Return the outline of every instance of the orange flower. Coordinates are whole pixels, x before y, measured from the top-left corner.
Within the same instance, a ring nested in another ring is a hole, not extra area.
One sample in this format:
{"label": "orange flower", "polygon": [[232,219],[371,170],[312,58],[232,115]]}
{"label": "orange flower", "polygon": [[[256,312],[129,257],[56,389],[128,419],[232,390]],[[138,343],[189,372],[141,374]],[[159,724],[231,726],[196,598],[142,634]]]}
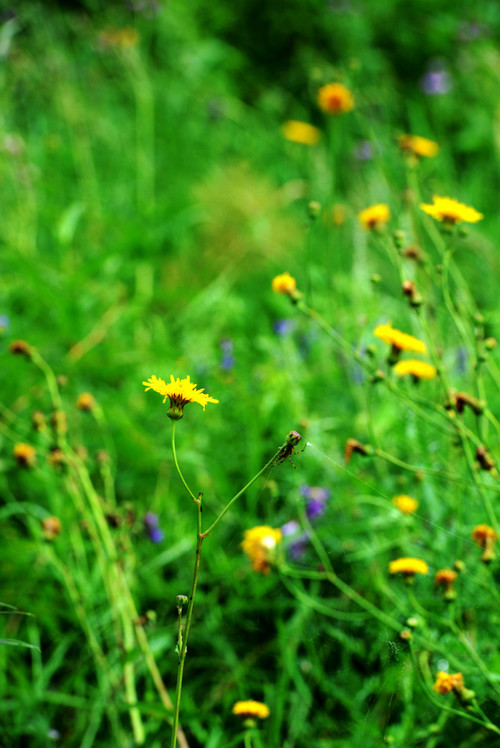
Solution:
{"label": "orange flower", "polygon": [[464,681],[462,673],[449,674],[443,671],[437,672],[437,679],[433,686],[433,690],[440,694],[447,694],[453,691],[463,691],[464,687]]}
{"label": "orange flower", "polygon": [[354,99],[352,94],[347,87],[340,83],[330,83],[320,88],[318,92],[318,105],[327,114],[337,115],[351,111],[354,107]]}
{"label": "orange flower", "polygon": [[490,563],[495,557],[494,543],[498,539],[498,535],[493,528],[486,524],[480,524],[475,527],[472,534],[472,539],[483,549],[483,553],[481,559],[484,563]]}
{"label": "orange flower", "polygon": [[435,585],[443,588],[443,596],[446,601],[450,602],[456,598],[456,592],[454,588],[454,583],[458,575],[456,571],[447,568],[439,570],[436,574],[434,581]]}

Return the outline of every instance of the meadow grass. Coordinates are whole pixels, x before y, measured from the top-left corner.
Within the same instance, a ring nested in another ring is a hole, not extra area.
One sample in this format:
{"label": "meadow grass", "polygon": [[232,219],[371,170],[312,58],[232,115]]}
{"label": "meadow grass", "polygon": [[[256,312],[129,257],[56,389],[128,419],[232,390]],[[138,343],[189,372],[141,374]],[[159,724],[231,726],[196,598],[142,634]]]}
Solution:
{"label": "meadow grass", "polygon": [[[2,746],[151,746],[276,748],[376,746],[497,746],[500,734],[499,575],[495,552],[499,492],[498,255],[498,6],[488,1],[475,16],[441,3],[330,4],[290,2],[288,11],[221,2],[210,14],[201,2],[112,6],[88,3],[70,11],[31,2],[1,17],[0,68],[3,102],[0,124],[2,397],[0,403],[0,513],[2,552],[0,707]],[[152,377],[188,377],[219,403],[188,403],[173,436],[167,403],[140,384]],[[462,209],[440,222],[423,209],[435,195],[451,197],[483,214],[481,221]],[[354,101],[333,115],[320,109],[317,91],[332,82],[343,85]],[[398,136],[416,134],[438,143],[439,152],[419,157]],[[232,714],[235,702],[259,701],[255,720]],[[184,667],[178,733],[173,730],[179,660]],[[262,23],[260,44],[247,32],[252,17]],[[417,375],[397,375],[403,362],[415,359]],[[317,128],[287,127],[291,120]]]}

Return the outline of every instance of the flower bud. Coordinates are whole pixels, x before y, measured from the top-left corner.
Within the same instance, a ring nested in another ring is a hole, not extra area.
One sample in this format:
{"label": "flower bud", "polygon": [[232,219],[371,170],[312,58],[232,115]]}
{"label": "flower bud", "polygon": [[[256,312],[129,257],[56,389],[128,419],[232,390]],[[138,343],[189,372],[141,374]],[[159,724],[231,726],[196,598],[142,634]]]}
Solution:
{"label": "flower bud", "polygon": [[310,219],[313,220],[317,218],[320,215],[321,211],[321,204],[317,201],[310,201],[308,205],[308,214]]}
{"label": "flower bud", "polygon": [[176,596],[176,606],[179,611],[180,612],[184,606],[188,603],[188,597],[185,595],[181,594]]}

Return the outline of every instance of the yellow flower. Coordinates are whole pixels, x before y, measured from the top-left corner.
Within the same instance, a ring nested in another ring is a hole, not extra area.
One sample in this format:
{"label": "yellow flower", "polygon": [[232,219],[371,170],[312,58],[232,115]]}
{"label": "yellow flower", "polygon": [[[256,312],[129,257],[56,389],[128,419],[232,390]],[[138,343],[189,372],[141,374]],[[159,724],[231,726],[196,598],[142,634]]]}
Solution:
{"label": "yellow flower", "polygon": [[287,140],[304,145],[316,145],[322,136],[320,130],[312,125],[300,121],[290,120],[285,123],[282,127],[282,133]]}
{"label": "yellow flower", "polygon": [[437,369],[427,362],[411,359],[397,362],[394,367],[394,371],[398,376],[411,375],[417,379],[431,379],[437,377]]}
{"label": "yellow flower", "polygon": [[162,379],[152,375],[148,381],[141,383],[146,387],[146,391],[151,389],[163,396],[163,403],[169,397],[170,404],[167,414],[172,420],[180,420],[183,416],[183,409],[186,404],[192,402],[200,404],[204,410],[207,403],[218,403],[219,401],[206,394],[203,389],[196,390],[196,384],[191,382],[189,374],[185,379],[174,379],[173,375],[170,375],[170,381],[168,384]]}
{"label": "yellow flower", "polygon": [[413,575],[417,573],[425,575],[428,573],[428,564],[424,561],[416,558],[406,557],[402,557],[389,563],[389,573],[392,574],[401,573],[407,575]]}
{"label": "yellow flower", "polygon": [[243,550],[249,558],[252,563],[252,567],[255,571],[266,574],[270,573],[270,565],[275,556],[276,547],[282,540],[282,534],[280,529],[274,529],[269,526],[257,526],[249,530],[245,530],[244,539],[241,545]]}
{"label": "yellow flower", "polygon": [[32,446],[28,444],[20,442],[15,444],[13,451],[13,455],[17,461],[19,465],[28,468],[34,467],[36,460],[36,449]]}
{"label": "yellow flower", "polygon": [[421,203],[420,207],[423,211],[437,220],[450,225],[454,225],[463,221],[473,223],[481,220],[484,216],[473,208],[448,197],[433,196],[433,205]]}
{"label": "yellow flower", "polygon": [[404,514],[412,514],[417,510],[418,506],[418,501],[411,497],[406,495],[398,495],[392,499],[392,503]]}
{"label": "yellow flower", "polygon": [[373,332],[374,335],[385,342],[390,344],[399,351],[413,351],[424,354],[428,352],[424,342],[410,335],[393,328],[390,323],[386,324],[378,325]]}
{"label": "yellow flower", "polygon": [[247,718],[255,718],[264,719],[268,717],[270,713],[269,707],[265,704],[257,701],[249,700],[247,701],[239,701],[235,703],[232,710],[233,714]]}
{"label": "yellow flower", "polygon": [[351,111],[354,107],[354,99],[352,94],[347,87],[340,83],[330,83],[320,88],[318,92],[318,105],[323,111],[329,114],[339,114]]}
{"label": "yellow flower", "polygon": [[364,229],[373,230],[379,228],[384,225],[390,220],[391,216],[389,208],[387,204],[382,203],[380,204],[373,205],[359,212],[358,218]]}
{"label": "yellow flower", "polygon": [[464,690],[464,681],[462,673],[449,674],[443,671],[437,672],[437,679],[433,686],[433,690],[440,694],[447,694],[453,691],[460,692]]}
{"label": "yellow flower", "polygon": [[92,411],[95,406],[95,398],[91,393],[85,392],[79,395],[76,402],[77,408],[83,411]]}
{"label": "yellow flower", "polygon": [[279,293],[290,296],[289,297],[295,304],[301,296],[300,290],[298,292],[296,281],[288,272],[285,272],[272,279],[272,289],[275,293]]}
{"label": "yellow flower", "polygon": [[434,157],[439,151],[439,145],[433,141],[423,137],[415,135],[404,134],[399,136],[398,140],[400,148],[404,151],[412,155],[419,157]]}

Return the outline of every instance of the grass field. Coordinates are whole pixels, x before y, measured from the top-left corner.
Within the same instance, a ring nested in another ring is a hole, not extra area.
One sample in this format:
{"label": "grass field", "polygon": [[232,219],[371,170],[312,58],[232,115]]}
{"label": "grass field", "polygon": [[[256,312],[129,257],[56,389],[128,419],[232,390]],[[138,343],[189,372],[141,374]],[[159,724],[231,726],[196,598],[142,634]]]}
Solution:
{"label": "grass field", "polygon": [[259,748],[488,747],[500,745],[500,568],[494,551],[499,531],[500,363],[498,350],[500,135],[500,6],[492,0],[466,8],[439,1],[288,0],[284,3],[172,1],[89,2],[76,4],[26,2],[0,13],[0,168],[1,241],[0,555],[0,747]]}

